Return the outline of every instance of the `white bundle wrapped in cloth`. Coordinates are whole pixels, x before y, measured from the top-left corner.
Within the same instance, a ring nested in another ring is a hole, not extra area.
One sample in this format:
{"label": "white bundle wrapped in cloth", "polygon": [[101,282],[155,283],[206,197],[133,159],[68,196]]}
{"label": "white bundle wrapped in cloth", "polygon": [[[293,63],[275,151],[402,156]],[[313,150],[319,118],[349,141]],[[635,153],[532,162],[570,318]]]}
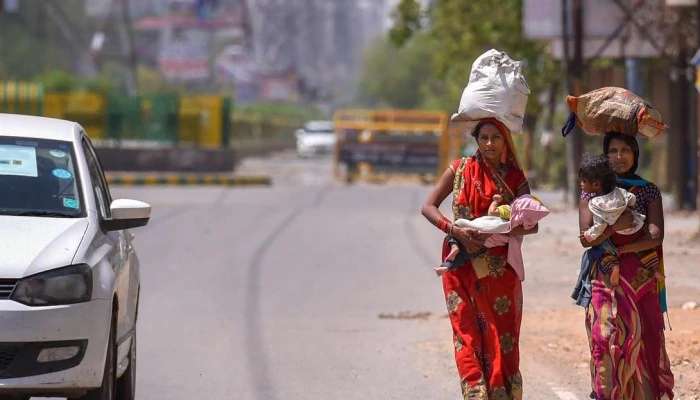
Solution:
{"label": "white bundle wrapped in cloth", "polygon": [[505,234],[511,232],[511,222],[496,216],[482,216],[484,217],[479,217],[472,220],[464,219],[459,219],[455,221],[455,225],[462,228],[466,228],[475,230],[481,233],[496,234]]}
{"label": "white bundle wrapped in cloth", "polygon": [[521,63],[512,59],[504,52],[492,49],[481,55],[473,64],[468,83],[463,92],[458,110],[452,117],[452,121],[463,121],[468,123],[467,132],[470,133],[480,119],[495,118],[501,122],[513,133],[521,132],[522,128],[527,101],[530,90],[521,70]]}

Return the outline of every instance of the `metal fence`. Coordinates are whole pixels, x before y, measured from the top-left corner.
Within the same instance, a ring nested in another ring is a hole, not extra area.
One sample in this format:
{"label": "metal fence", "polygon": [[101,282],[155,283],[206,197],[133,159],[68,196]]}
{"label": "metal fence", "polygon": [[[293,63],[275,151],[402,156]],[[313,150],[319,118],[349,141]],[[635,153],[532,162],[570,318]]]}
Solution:
{"label": "metal fence", "polygon": [[44,91],[41,85],[34,83],[7,81],[0,81],[0,112],[4,112],[36,115],[71,120],[80,123],[93,139],[113,142],[118,145],[128,141],[136,141],[209,148],[218,148],[228,146],[231,138],[231,121],[232,101],[229,97],[213,95],[198,95],[182,96],[170,94],[158,94],[135,96],[125,96],[88,91],[72,91],[64,92]]}

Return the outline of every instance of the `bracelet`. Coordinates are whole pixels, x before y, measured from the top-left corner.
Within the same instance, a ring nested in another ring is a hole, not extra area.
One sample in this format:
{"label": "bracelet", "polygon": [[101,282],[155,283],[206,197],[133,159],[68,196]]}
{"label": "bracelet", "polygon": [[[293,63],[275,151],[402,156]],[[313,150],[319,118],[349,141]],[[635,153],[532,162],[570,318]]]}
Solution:
{"label": "bracelet", "polygon": [[451,236],[454,236],[453,233],[454,224],[452,223],[450,223],[449,232],[447,233]]}
{"label": "bracelet", "polygon": [[446,234],[448,231],[448,226],[451,225],[451,222],[447,219],[443,217],[437,222],[437,227]]}

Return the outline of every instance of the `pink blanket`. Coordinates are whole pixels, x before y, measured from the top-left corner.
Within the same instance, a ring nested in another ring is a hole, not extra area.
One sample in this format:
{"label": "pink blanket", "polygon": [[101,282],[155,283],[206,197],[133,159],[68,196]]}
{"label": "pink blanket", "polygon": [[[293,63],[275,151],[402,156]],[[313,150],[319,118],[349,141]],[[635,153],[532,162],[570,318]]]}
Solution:
{"label": "pink blanket", "polygon": [[[550,212],[539,200],[530,195],[524,195],[515,199],[511,205],[511,230],[522,225],[525,229],[531,229]],[[508,250],[507,261],[514,269],[520,280],[524,280],[525,275],[522,254],[523,235],[499,234],[493,234],[485,241],[485,246],[490,247],[498,247],[508,244]]]}

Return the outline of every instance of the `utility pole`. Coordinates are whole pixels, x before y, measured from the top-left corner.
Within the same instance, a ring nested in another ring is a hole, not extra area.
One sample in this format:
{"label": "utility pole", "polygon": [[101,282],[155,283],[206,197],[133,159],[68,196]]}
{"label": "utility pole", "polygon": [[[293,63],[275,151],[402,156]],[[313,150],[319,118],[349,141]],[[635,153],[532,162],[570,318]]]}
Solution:
{"label": "utility pole", "polygon": [[[696,208],[700,206],[700,175],[697,171],[700,167],[700,97],[696,94],[696,136],[695,140],[696,144],[696,152],[695,156],[696,162],[696,172],[697,176],[696,185]],[[700,0],[697,0],[696,13],[696,30],[697,28],[696,37],[696,48],[700,49]]]}
{"label": "utility pole", "polygon": [[[583,6],[583,0],[571,0],[571,10],[574,46],[573,47],[573,58],[569,58],[568,6],[569,0],[562,0],[563,9],[562,14],[562,22],[567,75],[567,87],[570,94],[574,96],[579,96],[582,92],[583,64],[583,41],[584,37],[583,15],[584,11]],[[582,131],[577,127],[571,136],[566,138],[567,170],[567,203],[577,207],[579,201],[580,191],[577,182],[578,176],[578,170],[581,160],[583,145]]]}
{"label": "utility pole", "polygon": [[[689,162],[688,166],[689,176],[689,180],[688,197],[690,209],[697,210],[700,205],[700,174],[698,170],[700,165],[700,129],[698,129],[698,123],[700,120],[700,114],[697,107],[700,103],[700,98],[695,84],[696,78],[696,68],[686,60],[686,75],[690,101],[690,120],[688,123],[688,135],[689,147],[688,156]],[[700,7],[700,1],[698,1],[696,7],[696,25],[697,33],[690,54],[694,54],[700,46]]]}
{"label": "utility pole", "polygon": [[133,30],[129,0],[120,0],[122,23],[119,24],[123,55],[126,59],[127,69],[126,85],[128,94],[134,96],[137,91],[137,63],[134,42]]}
{"label": "utility pole", "polygon": [[[693,199],[689,199],[694,183],[689,182],[694,175],[690,172],[691,165],[690,154],[693,147],[690,141],[691,134],[689,125],[691,108],[691,83],[688,78],[688,47],[686,38],[677,26],[675,34],[678,47],[678,53],[674,61],[671,73],[672,89],[675,92],[673,98],[677,99],[676,107],[673,106],[670,142],[670,156],[669,181],[673,183],[673,195],[676,209],[692,208],[695,198],[695,194],[692,195]],[[680,26],[688,22],[686,14],[681,12],[681,21]]]}

